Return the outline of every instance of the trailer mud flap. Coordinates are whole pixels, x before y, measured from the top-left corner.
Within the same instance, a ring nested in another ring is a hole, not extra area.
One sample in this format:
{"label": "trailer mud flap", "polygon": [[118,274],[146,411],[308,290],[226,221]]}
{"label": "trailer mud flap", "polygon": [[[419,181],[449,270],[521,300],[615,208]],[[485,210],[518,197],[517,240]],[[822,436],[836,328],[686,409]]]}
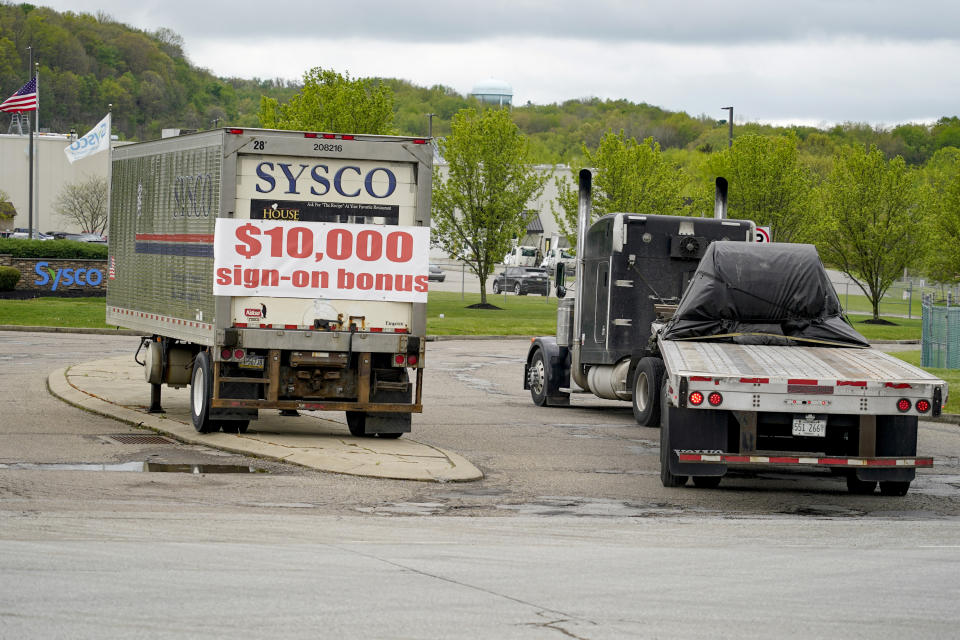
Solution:
{"label": "trailer mud flap", "polygon": [[664,431],[661,446],[667,445],[671,453],[667,458],[669,462],[669,470],[672,474],[682,476],[721,476],[727,472],[727,464],[695,463],[681,463],[678,459],[679,453],[724,453],[727,445],[728,412],[715,410],[697,410],[678,408],[666,404],[661,415],[661,427]]}
{"label": "trailer mud flap", "polygon": [[365,434],[386,433],[411,433],[412,417],[410,413],[376,413],[368,412],[365,421]]}
{"label": "trailer mud flap", "polygon": [[[876,433],[875,456],[880,457],[915,457],[918,431],[918,418],[914,416],[884,415],[876,417]],[[856,470],[856,477],[863,481],[882,481],[909,482],[916,478],[916,468],[868,468]]]}

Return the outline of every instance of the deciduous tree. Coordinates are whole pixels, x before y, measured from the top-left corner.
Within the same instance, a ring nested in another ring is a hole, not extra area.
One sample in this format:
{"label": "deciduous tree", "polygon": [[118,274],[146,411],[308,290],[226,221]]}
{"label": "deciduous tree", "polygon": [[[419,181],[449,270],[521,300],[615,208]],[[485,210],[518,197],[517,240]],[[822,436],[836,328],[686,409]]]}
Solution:
{"label": "deciduous tree", "polygon": [[87,232],[99,234],[103,234],[108,220],[107,213],[107,183],[104,177],[92,176],[85,179],[65,185],[61,190],[54,204],[55,211],[62,217]]}
{"label": "deciduous tree", "polygon": [[349,75],[342,75],[334,71],[316,67],[304,73],[304,87],[285,104],[280,104],[276,99],[265,96],[261,98],[259,117],[261,126],[269,128],[348,133],[393,134],[393,93],[389,87],[372,79],[351,79]]}
{"label": "deciduous tree", "polygon": [[[661,152],[660,145],[651,138],[645,138],[641,144],[632,138],[627,138],[623,131],[617,134],[609,130],[601,139],[595,152],[583,146],[584,159],[580,166],[571,166],[571,175],[576,176],[581,168],[588,167],[594,170],[592,205],[594,219],[610,212],[628,212],[671,215],[680,215],[688,211],[684,208],[684,189],[689,181],[688,176],[680,169],[667,162]],[[557,207],[553,207],[553,214],[561,231],[567,238],[570,246],[576,246],[576,228],[578,200],[576,185],[569,179],[557,178],[556,183],[558,192]]]}
{"label": "deciduous tree", "polygon": [[810,218],[810,209],[812,180],[810,174],[799,161],[796,136],[771,137],[749,134],[735,138],[733,146],[710,157],[706,164],[711,180],[717,176],[726,178],[729,183],[728,209],[730,218],[753,220],[758,226],[771,226],[775,241],[794,242],[801,238]]}
{"label": "deciduous tree", "polygon": [[494,266],[506,253],[512,240],[522,233],[528,221],[527,203],[539,196],[546,178],[530,164],[528,141],[513,122],[509,110],[489,108],[483,110],[463,109],[453,117],[450,135],[438,141],[439,149],[449,168],[447,175],[443,175],[439,167],[434,168],[432,202],[432,216],[435,234],[434,243],[455,258],[464,261],[480,280],[481,304],[486,304],[486,281]]}
{"label": "deciduous tree", "polygon": [[918,170],[909,169],[901,156],[887,161],[881,151],[872,145],[869,150],[858,145],[842,147],[835,157],[833,170],[818,191],[819,207],[817,221],[811,230],[822,259],[856,280],[871,303],[874,322],[879,320],[878,305],[883,295],[904,270],[921,259],[922,221],[925,200]]}

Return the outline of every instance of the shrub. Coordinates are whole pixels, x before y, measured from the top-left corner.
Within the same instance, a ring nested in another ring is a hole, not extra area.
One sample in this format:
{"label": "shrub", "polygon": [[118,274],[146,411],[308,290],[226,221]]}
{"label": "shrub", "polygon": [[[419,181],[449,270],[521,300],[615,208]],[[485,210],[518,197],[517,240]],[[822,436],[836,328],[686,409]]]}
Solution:
{"label": "shrub", "polygon": [[21,277],[21,273],[17,268],[2,266],[0,269],[0,291],[8,291],[13,290]]}
{"label": "shrub", "polygon": [[8,254],[16,258],[76,259],[107,259],[108,249],[106,245],[64,240],[40,240],[5,238],[0,238],[0,254]]}

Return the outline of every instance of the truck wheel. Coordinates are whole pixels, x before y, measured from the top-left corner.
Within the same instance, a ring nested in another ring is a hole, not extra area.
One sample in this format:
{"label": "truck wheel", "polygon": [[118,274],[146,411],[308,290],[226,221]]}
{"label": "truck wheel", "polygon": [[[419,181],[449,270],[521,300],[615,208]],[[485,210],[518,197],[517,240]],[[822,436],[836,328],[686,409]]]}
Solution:
{"label": "truck wheel", "polygon": [[499,285],[497,281],[495,280],[492,285],[492,292],[497,295],[500,291]]}
{"label": "truck wheel", "polygon": [[218,431],[221,427],[221,423],[210,419],[210,404],[212,396],[212,377],[209,357],[206,352],[199,352],[195,358],[191,382],[191,414],[193,425],[198,433],[208,433]]}
{"label": "truck wheel", "polygon": [[723,476],[692,476],[692,480],[695,487],[699,488],[710,489],[717,488],[720,484]]}
{"label": "truck wheel", "polygon": [[670,459],[674,455],[671,446],[669,432],[669,406],[665,399],[667,394],[666,389],[666,382],[662,386],[661,399],[663,406],[660,437],[660,474],[661,482],[664,487],[680,487],[685,485],[688,477],[684,475],[675,475],[670,472],[669,465]]}
{"label": "truck wheel", "polygon": [[518,284],[515,284],[514,291],[517,296],[522,295],[521,292],[521,287],[520,283],[516,283]]}
{"label": "truck wheel", "polygon": [[547,395],[546,366],[542,349],[537,349],[532,359],[527,372],[527,379],[533,403],[538,406],[544,406],[547,401]]}
{"label": "truck wheel", "polygon": [[911,482],[909,481],[881,481],[879,483],[881,496],[894,496],[901,497],[907,495]]}
{"label": "truck wheel", "polygon": [[246,433],[249,425],[249,420],[223,420],[221,423],[221,428],[224,433],[230,433],[234,434],[239,433]]}
{"label": "truck wheel", "polygon": [[349,432],[356,437],[369,437],[365,431],[366,413],[359,411],[346,411],[346,416]]}
{"label": "truck wheel", "polygon": [[855,495],[872,495],[877,485],[877,481],[865,481],[858,479],[854,473],[847,476],[846,480],[848,492]]}
{"label": "truck wheel", "polygon": [[644,357],[638,363],[634,374],[633,405],[633,413],[638,424],[651,427],[659,425],[661,412],[660,399],[660,391],[663,384],[664,364],[660,358]]}

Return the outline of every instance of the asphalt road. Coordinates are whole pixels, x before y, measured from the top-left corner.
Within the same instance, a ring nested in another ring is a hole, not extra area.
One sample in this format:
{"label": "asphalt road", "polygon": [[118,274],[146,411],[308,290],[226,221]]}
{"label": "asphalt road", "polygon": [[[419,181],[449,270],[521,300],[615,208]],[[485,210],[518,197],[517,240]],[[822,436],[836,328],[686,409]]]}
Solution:
{"label": "asphalt road", "polygon": [[[575,396],[572,408],[536,408],[521,387],[525,340],[442,341],[428,344],[425,412],[413,421],[416,440],[459,452],[484,470],[485,480],[460,484],[417,483],[328,474],[179,443],[124,444],[116,437],[138,429],[70,407],[46,394],[46,374],[61,366],[136,351],[137,338],[0,332],[0,575],[0,637],[372,637],[377,638],[870,637],[885,634],[937,638],[956,635],[960,589],[960,426],[922,422],[918,452],[937,458],[903,498],[849,495],[842,480],[825,474],[770,473],[729,477],[718,490],[664,489],[658,480],[658,430],[635,426],[628,404]],[[138,461],[253,467],[261,473],[151,473],[68,470],[64,465],[100,465],[103,470]]]}

